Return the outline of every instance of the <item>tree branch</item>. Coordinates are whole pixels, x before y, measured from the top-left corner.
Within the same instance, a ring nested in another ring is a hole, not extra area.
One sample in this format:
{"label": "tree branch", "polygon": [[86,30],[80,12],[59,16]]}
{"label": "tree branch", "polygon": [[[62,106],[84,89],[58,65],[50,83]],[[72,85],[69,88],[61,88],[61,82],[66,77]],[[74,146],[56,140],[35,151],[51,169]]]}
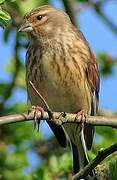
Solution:
{"label": "tree branch", "polygon": [[114,144],[107,148],[99,151],[97,156],[86,166],[83,168],[84,169],[80,171],[80,172],[73,176],[73,180],[77,179],[78,180],[82,179],[83,178],[87,177],[90,172],[107,157],[114,152],[117,151],[117,143]]}
{"label": "tree branch", "polygon": [[[97,116],[89,116],[86,121],[86,122],[84,123],[89,124],[96,126],[108,126],[117,128],[117,119],[116,115],[115,117]],[[34,111],[29,114],[25,113],[10,115],[0,117],[0,125],[12,123],[27,121],[33,120],[34,118]],[[65,123],[81,123],[81,117],[79,116],[76,121],[76,118],[75,120],[76,114],[67,113],[63,113],[63,116],[61,112],[55,112],[53,113],[54,119],[55,120],[52,120],[55,124],[60,125],[64,124]],[[49,119],[48,113],[46,112],[44,112],[44,116],[42,120],[44,120],[48,121]],[[39,113],[38,116],[38,118],[41,118],[41,113]]]}
{"label": "tree branch", "polygon": [[77,25],[77,21],[75,15],[74,5],[75,1],[71,0],[62,0],[66,11],[68,15],[69,15],[72,22],[76,27]]}
{"label": "tree branch", "polygon": [[104,14],[102,8],[102,2],[98,2],[94,4],[94,8],[97,14],[105,23],[113,32],[114,33],[117,35],[117,26]]}

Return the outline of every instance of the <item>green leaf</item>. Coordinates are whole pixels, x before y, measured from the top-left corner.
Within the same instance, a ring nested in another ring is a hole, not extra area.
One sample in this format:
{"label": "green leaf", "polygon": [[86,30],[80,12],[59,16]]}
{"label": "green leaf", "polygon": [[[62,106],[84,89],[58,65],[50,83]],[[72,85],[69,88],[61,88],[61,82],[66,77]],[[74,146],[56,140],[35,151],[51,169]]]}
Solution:
{"label": "green leaf", "polygon": [[0,4],[1,4],[6,0],[0,0]]}
{"label": "green leaf", "polygon": [[108,171],[108,175],[109,179],[114,180],[116,180],[117,178],[117,160],[116,159],[112,161],[110,161]]}
{"label": "green leaf", "polygon": [[11,17],[10,16],[8,13],[2,10],[0,10],[0,18],[4,20],[8,20],[6,21],[10,20]]}
{"label": "green leaf", "polygon": [[67,153],[63,153],[65,154],[61,155],[60,160],[59,167],[61,171],[63,171],[67,172],[68,170],[69,168],[69,171],[72,167],[71,168],[72,160],[69,154]]}
{"label": "green leaf", "polygon": [[77,0],[77,1],[82,3],[89,2],[89,0]]}
{"label": "green leaf", "polygon": [[0,9],[0,27],[1,25],[4,29],[11,18],[9,14],[6,12]]}
{"label": "green leaf", "polygon": [[15,0],[10,0],[10,2],[13,2],[17,0]]}
{"label": "green leaf", "polygon": [[53,155],[52,157],[51,155],[50,162],[51,171],[58,172],[59,171],[58,166],[58,162],[56,156]]}
{"label": "green leaf", "polygon": [[12,26],[9,26],[5,29],[4,34],[4,41],[7,42],[8,42],[12,28]]}

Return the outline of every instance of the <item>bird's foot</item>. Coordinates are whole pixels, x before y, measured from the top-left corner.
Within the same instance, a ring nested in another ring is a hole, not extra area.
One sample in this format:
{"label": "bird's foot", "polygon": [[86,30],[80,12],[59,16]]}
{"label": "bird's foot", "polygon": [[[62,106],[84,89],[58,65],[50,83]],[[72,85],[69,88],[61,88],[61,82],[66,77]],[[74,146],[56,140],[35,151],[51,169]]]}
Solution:
{"label": "bird's foot", "polygon": [[[37,126],[37,131],[39,131],[40,120],[43,119],[44,115],[44,109],[42,107],[38,106],[32,106],[28,113],[32,112],[33,110],[34,114],[34,128],[35,130]],[[39,116],[40,112],[41,114],[40,119]]]}
{"label": "bird's foot", "polygon": [[86,111],[87,110],[82,110],[78,112],[75,118],[77,120],[80,116],[81,118],[81,124],[87,123],[86,122],[88,115]]}

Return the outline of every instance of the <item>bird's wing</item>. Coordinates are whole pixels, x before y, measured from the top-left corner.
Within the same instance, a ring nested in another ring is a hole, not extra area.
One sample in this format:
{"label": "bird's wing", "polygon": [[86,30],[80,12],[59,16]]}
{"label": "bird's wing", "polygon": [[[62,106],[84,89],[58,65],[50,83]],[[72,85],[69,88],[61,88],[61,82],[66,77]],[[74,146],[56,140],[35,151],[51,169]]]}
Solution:
{"label": "bird's wing", "polygon": [[98,67],[95,56],[91,49],[90,49],[89,45],[87,41],[83,35],[78,29],[77,31],[78,36],[81,40],[83,44],[84,43],[88,52],[88,59],[86,56],[86,61],[87,63],[86,68],[87,66],[86,71],[86,75],[89,85],[91,88],[92,94],[95,94],[96,99],[97,103],[99,100],[99,96],[100,80]]}
{"label": "bird's wing", "polygon": [[[92,51],[91,50],[87,41],[83,35],[80,31],[80,30],[76,29],[78,30],[75,29],[76,32],[77,30],[77,34],[79,39],[84,45],[85,49],[82,48],[82,51],[86,51],[88,55],[88,58],[86,54],[86,57],[85,62],[86,68],[85,70],[87,81],[91,90],[92,101],[91,104],[91,114],[92,116],[96,114],[98,110],[99,95],[100,81],[98,66],[96,60],[96,59]],[[86,125],[84,129],[84,133],[85,141],[87,149],[91,149],[94,133],[94,126],[88,125]]]}
{"label": "bird's wing", "polygon": [[[99,96],[100,80],[98,67],[95,56],[94,55],[94,54],[90,48],[88,43],[84,36],[80,30],[74,27],[74,31],[75,31],[80,42],[81,41],[83,45],[84,43],[83,49],[81,46],[81,50],[84,55],[86,50],[87,51],[89,52],[86,54],[85,64],[86,62],[86,75],[89,85],[91,88],[92,94],[95,94],[96,99],[97,103],[98,106]],[[88,58],[87,59],[87,54],[88,54]],[[77,44],[79,44],[78,42]],[[85,50],[84,48],[85,46]]]}
{"label": "bird's wing", "polygon": [[[100,83],[99,72],[98,67],[96,61],[96,59],[94,55],[91,51],[89,47],[90,58],[87,64],[86,72],[86,76],[90,87],[91,88],[92,96],[91,113],[92,116],[96,114],[98,110],[99,94],[99,89]],[[92,144],[93,140],[94,132],[94,126],[88,125],[86,125],[84,131],[85,140],[87,148],[87,149],[91,149]]]}
{"label": "bird's wing", "polygon": [[[90,58],[87,64],[86,73],[89,85],[90,85],[92,93],[95,97],[97,102],[97,106],[98,106],[99,96],[100,80],[99,75],[98,65],[97,67],[96,59],[94,55],[91,51],[89,48]],[[98,107],[97,107],[96,112],[97,114],[97,111]],[[92,115],[94,115],[93,113]]]}

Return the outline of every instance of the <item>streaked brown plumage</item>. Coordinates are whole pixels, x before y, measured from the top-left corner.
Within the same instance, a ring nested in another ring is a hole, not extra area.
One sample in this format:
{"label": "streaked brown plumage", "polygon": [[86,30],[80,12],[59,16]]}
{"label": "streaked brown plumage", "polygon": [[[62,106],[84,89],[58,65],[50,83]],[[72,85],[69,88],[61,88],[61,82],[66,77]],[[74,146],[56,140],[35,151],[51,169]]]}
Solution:
{"label": "streaked brown plumage", "polygon": [[[66,13],[50,6],[43,6],[33,10],[25,15],[23,24],[20,30],[27,32],[30,38],[30,44],[26,56],[26,77],[28,94],[32,105],[37,105],[42,106],[40,101],[36,94],[29,85],[29,81],[32,81],[36,87],[42,94],[47,101],[53,111],[61,111],[75,113],[79,111],[84,110],[90,115],[94,115],[97,111],[98,104],[99,82],[99,74],[95,58],[86,40],[80,31],[74,27]],[[75,124],[65,124],[64,128],[68,135],[71,142],[72,147],[73,151],[74,167],[74,173],[85,166],[88,162],[86,154],[86,146],[89,150],[92,144],[93,136],[94,129],[90,126],[81,127],[81,125]],[[66,147],[67,141],[66,136],[64,132],[63,127],[59,126],[49,123],[59,142],[63,147]]]}

